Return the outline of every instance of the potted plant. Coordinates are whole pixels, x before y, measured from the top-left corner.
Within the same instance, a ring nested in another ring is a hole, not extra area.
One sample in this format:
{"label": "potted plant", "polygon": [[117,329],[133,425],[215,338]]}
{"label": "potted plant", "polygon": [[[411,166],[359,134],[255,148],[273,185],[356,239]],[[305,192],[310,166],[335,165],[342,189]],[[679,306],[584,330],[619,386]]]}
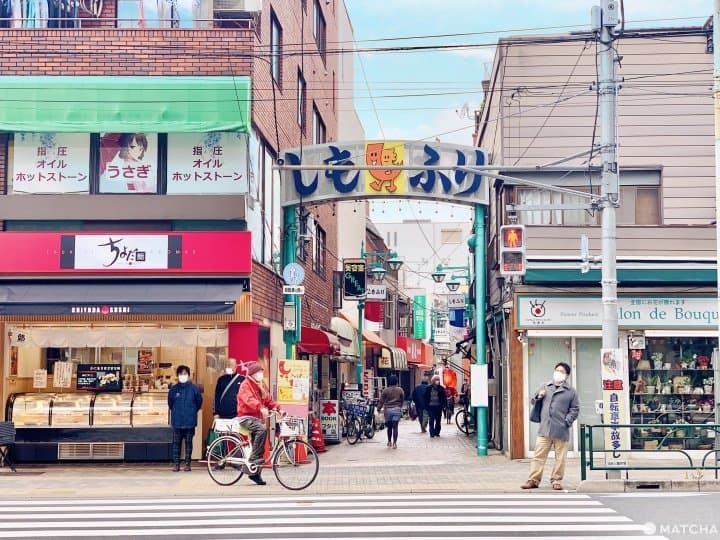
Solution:
{"label": "potted plant", "polygon": [[714,377],[703,378],[703,383],[704,393],[707,394],[713,394],[714,392]]}

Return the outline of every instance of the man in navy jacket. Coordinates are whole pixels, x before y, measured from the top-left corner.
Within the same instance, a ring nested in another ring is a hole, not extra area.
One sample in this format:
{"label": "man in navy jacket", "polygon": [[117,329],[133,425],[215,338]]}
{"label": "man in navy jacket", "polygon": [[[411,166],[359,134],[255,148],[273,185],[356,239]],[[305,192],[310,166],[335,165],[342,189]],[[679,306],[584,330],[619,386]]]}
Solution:
{"label": "man in navy jacket", "polygon": [[184,471],[191,471],[192,442],[197,424],[197,414],[201,407],[203,399],[199,388],[189,380],[190,374],[190,368],[184,365],[179,365],[176,371],[178,383],[171,386],[168,393],[168,404],[171,416],[171,423],[173,430],[172,453],[174,464],[173,470],[177,473],[180,469],[180,453],[182,441],[185,441],[185,462]]}

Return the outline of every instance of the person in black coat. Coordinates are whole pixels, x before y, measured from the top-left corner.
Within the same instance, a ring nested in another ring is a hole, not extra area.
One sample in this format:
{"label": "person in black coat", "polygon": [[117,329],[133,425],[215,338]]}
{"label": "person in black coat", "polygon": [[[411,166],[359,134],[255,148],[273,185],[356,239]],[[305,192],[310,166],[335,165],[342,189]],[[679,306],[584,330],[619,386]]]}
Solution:
{"label": "person in black coat", "polygon": [[171,423],[173,430],[172,453],[174,464],[173,470],[176,472],[180,470],[180,457],[181,443],[185,442],[185,471],[191,471],[192,442],[197,424],[197,414],[201,407],[203,399],[199,388],[189,380],[190,370],[188,366],[180,365],[176,370],[178,383],[171,386],[168,392],[168,404],[171,416]]}
{"label": "person in black coat", "polygon": [[237,372],[237,361],[233,358],[228,358],[227,360],[224,374],[218,378],[215,389],[215,393],[213,409],[214,418],[231,419],[236,417],[237,403],[237,396],[240,384],[245,378]]}
{"label": "person in black coat", "polygon": [[428,387],[428,381],[424,376],[422,380],[413,390],[411,398],[415,405],[417,414],[418,421],[419,421],[422,433],[426,433],[428,422],[428,417],[425,410],[425,394]]}
{"label": "person in black coat", "polygon": [[427,388],[425,395],[425,409],[427,410],[429,418],[429,430],[431,438],[440,436],[442,414],[447,404],[445,390],[440,384],[440,379],[439,375],[434,375],[431,380],[431,384]]}

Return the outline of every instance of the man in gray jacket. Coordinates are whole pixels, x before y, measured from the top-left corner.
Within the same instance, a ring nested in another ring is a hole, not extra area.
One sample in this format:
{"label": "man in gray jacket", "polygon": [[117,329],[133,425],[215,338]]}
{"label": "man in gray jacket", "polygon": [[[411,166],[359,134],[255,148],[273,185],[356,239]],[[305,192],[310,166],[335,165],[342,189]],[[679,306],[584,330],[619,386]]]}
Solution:
{"label": "man in gray jacket", "polygon": [[538,400],[542,400],[541,420],[539,424],[534,456],[531,462],[529,479],[520,488],[525,489],[533,489],[539,486],[549,451],[554,447],[555,455],[555,463],[551,475],[551,482],[553,490],[562,490],[562,481],[564,474],[566,457],[570,435],[570,428],[577,418],[579,413],[579,402],[576,390],[569,385],[568,378],[572,370],[567,363],[559,362],[555,367],[552,381],[545,384],[537,391],[531,401],[533,405]]}

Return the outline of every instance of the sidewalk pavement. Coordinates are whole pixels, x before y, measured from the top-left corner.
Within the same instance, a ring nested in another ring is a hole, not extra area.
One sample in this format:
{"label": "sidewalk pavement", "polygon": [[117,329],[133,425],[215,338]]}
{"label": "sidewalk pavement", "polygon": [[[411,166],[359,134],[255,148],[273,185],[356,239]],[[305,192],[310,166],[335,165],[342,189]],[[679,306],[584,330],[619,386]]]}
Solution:
{"label": "sidewalk pavement", "polygon": [[[400,424],[400,432],[397,449],[388,448],[386,430],[378,431],[372,440],[363,439],[353,446],[344,442],[327,446],[327,452],[319,454],[320,468],[317,480],[301,494],[319,494],[342,493],[357,494],[380,493],[449,492],[460,493],[493,491],[521,493],[519,486],[527,479],[529,459],[510,460],[498,451],[491,450],[486,458],[476,456],[475,435],[465,436],[453,425],[443,423],[441,437],[430,439],[427,433],[422,434],[416,421],[403,420]],[[215,484],[209,476],[204,463],[195,462],[191,472],[171,472],[169,463],[151,464],[114,463],[94,464],[64,462],[50,465],[19,464],[17,473],[11,473],[7,467],[0,469],[0,499],[79,497],[89,498],[120,497],[256,496],[267,494],[292,494],[277,483],[271,470],[264,470],[263,477],[269,483],[265,486],[256,486],[244,477],[234,486],[225,487]],[[634,490],[638,484],[605,480],[604,471],[589,471],[589,480],[581,485],[579,459],[569,458],[563,485],[569,491],[600,492]],[[715,482],[701,485],[686,471],[641,471],[631,473],[631,478],[641,483],[658,482],[660,489],[705,490],[720,490]],[[552,462],[549,458],[542,486],[531,493],[551,491],[548,478]],[[715,479],[711,472],[706,471],[705,479]]]}

